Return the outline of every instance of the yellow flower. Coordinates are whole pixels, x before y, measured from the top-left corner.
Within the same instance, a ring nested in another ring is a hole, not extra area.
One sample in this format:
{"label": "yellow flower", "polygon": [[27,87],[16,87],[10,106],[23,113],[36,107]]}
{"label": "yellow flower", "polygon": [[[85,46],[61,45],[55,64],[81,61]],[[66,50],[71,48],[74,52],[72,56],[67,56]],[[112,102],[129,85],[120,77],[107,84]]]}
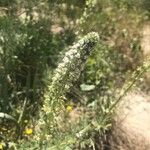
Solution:
{"label": "yellow flower", "polygon": [[0,150],[3,150],[3,146],[0,142]]}
{"label": "yellow flower", "polygon": [[68,105],[66,109],[69,113],[70,112],[73,110],[73,107],[70,105]]}
{"label": "yellow flower", "polygon": [[25,130],[25,134],[30,135],[34,132],[33,131],[31,128],[26,128]]}

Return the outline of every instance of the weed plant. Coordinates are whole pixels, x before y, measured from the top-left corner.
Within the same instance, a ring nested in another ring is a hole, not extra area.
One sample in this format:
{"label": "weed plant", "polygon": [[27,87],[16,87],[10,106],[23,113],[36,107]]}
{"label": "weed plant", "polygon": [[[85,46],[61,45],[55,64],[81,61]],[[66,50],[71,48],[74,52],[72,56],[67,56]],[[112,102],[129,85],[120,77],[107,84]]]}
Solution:
{"label": "weed plant", "polygon": [[[67,150],[88,149],[96,150],[101,149],[107,145],[106,135],[109,135],[116,108],[118,103],[122,98],[149,68],[149,62],[143,63],[142,51],[140,45],[140,41],[141,37],[140,32],[143,23],[149,21],[149,4],[148,0],[119,0],[76,0],[58,1],[46,0],[48,1],[39,0],[35,1],[31,0],[26,1],[12,0],[1,0],[0,3],[0,95],[0,148],[5,149],[25,149]],[[81,39],[74,46],[70,47],[76,39]],[[97,45],[91,54],[91,51],[97,42]]]}

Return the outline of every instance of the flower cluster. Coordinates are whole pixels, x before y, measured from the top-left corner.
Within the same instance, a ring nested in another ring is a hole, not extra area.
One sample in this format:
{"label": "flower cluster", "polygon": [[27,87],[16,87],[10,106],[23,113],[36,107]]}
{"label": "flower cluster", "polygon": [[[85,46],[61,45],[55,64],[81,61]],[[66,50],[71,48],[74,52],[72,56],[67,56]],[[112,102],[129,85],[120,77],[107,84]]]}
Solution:
{"label": "flower cluster", "polygon": [[[93,48],[94,48],[99,40],[99,37],[97,33],[93,32],[91,32],[81,39],[71,47],[69,49],[65,54],[65,55],[61,63],[59,63],[57,69],[56,69],[52,78],[52,82],[48,85],[46,90],[44,94],[43,108],[40,114],[40,118],[38,122],[37,129],[40,132],[36,133],[37,137],[42,137],[42,142],[44,140],[43,139],[47,139],[47,135],[53,135],[58,128],[56,127],[58,126],[63,114],[62,112],[65,112],[66,109],[64,103],[65,95],[69,90],[73,84],[78,78],[80,74],[80,73],[83,69],[86,60],[91,53]],[[67,111],[69,112],[73,109],[71,107],[67,107]],[[41,134],[40,130],[41,131],[43,132]]]}
{"label": "flower cluster", "polygon": [[52,83],[48,86],[47,90],[45,93],[44,98],[44,102],[43,109],[46,114],[56,111],[57,113],[57,108],[60,108],[60,105],[62,105],[62,100],[64,95],[70,88],[73,84],[78,78],[80,74],[81,70],[82,71],[86,60],[90,54],[92,50],[96,44],[98,42],[99,38],[98,34],[94,32],[91,32],[84,37],[75,44],[66,52],[64,57],[61,63],[60,63],[55,71],[54,75],[52,79]]}

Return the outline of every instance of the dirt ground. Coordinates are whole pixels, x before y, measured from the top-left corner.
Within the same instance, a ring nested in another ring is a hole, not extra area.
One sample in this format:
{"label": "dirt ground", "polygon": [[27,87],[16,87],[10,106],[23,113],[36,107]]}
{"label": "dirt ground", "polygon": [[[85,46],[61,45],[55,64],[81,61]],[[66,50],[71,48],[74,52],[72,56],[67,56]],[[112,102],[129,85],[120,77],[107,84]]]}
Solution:
{"label": "dirt ground", "polygon": [[115,122],[113,130],[112,137],[111,149],[114,150],[149,150],[150,148],[150,96],[143,94],[145,93],[139,92],[131,92],[124,98],[118,109],[117,116],[115,119]]}
{"label": "dirt ground", "polygon": [[[117,115],[115,119],[114,127],[112,131],[111,144],[111,150],[150,150],[150,95],[145,94],[144,92],[136,91],[132,91],[123,99],[118,108]],[[141,46],[145,60],[148,60],[150,57],[150,23],[146,23],[143,27],[142,32]],[[147,87],[148,85],[150,88],[150,72],[147,72],[145,76],[146,77],[145,79],[147,83]]]}

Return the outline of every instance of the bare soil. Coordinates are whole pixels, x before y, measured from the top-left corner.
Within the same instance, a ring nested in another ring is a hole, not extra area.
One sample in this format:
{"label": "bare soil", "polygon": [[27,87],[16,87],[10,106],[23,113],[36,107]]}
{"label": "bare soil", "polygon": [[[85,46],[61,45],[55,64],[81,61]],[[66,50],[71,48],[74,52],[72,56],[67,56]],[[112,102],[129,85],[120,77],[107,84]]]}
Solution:
{"label": "bare soil", "polygon": [[[125,97],[119,105],[118,107],[117,114],[112,132],[112,135],[110,139],[110,144],[111,150],[150,150],[150,95],[148,95],[142,92],[136,91],[132,91]],[[145,24],[144,25],[142,31],[141,47],[143,51],[144,59],[147,60],[150,58],[150,22]],[[150,89],[150,72],[147,72],[145,76],[145,80],[147,84],[147,85]]]}

